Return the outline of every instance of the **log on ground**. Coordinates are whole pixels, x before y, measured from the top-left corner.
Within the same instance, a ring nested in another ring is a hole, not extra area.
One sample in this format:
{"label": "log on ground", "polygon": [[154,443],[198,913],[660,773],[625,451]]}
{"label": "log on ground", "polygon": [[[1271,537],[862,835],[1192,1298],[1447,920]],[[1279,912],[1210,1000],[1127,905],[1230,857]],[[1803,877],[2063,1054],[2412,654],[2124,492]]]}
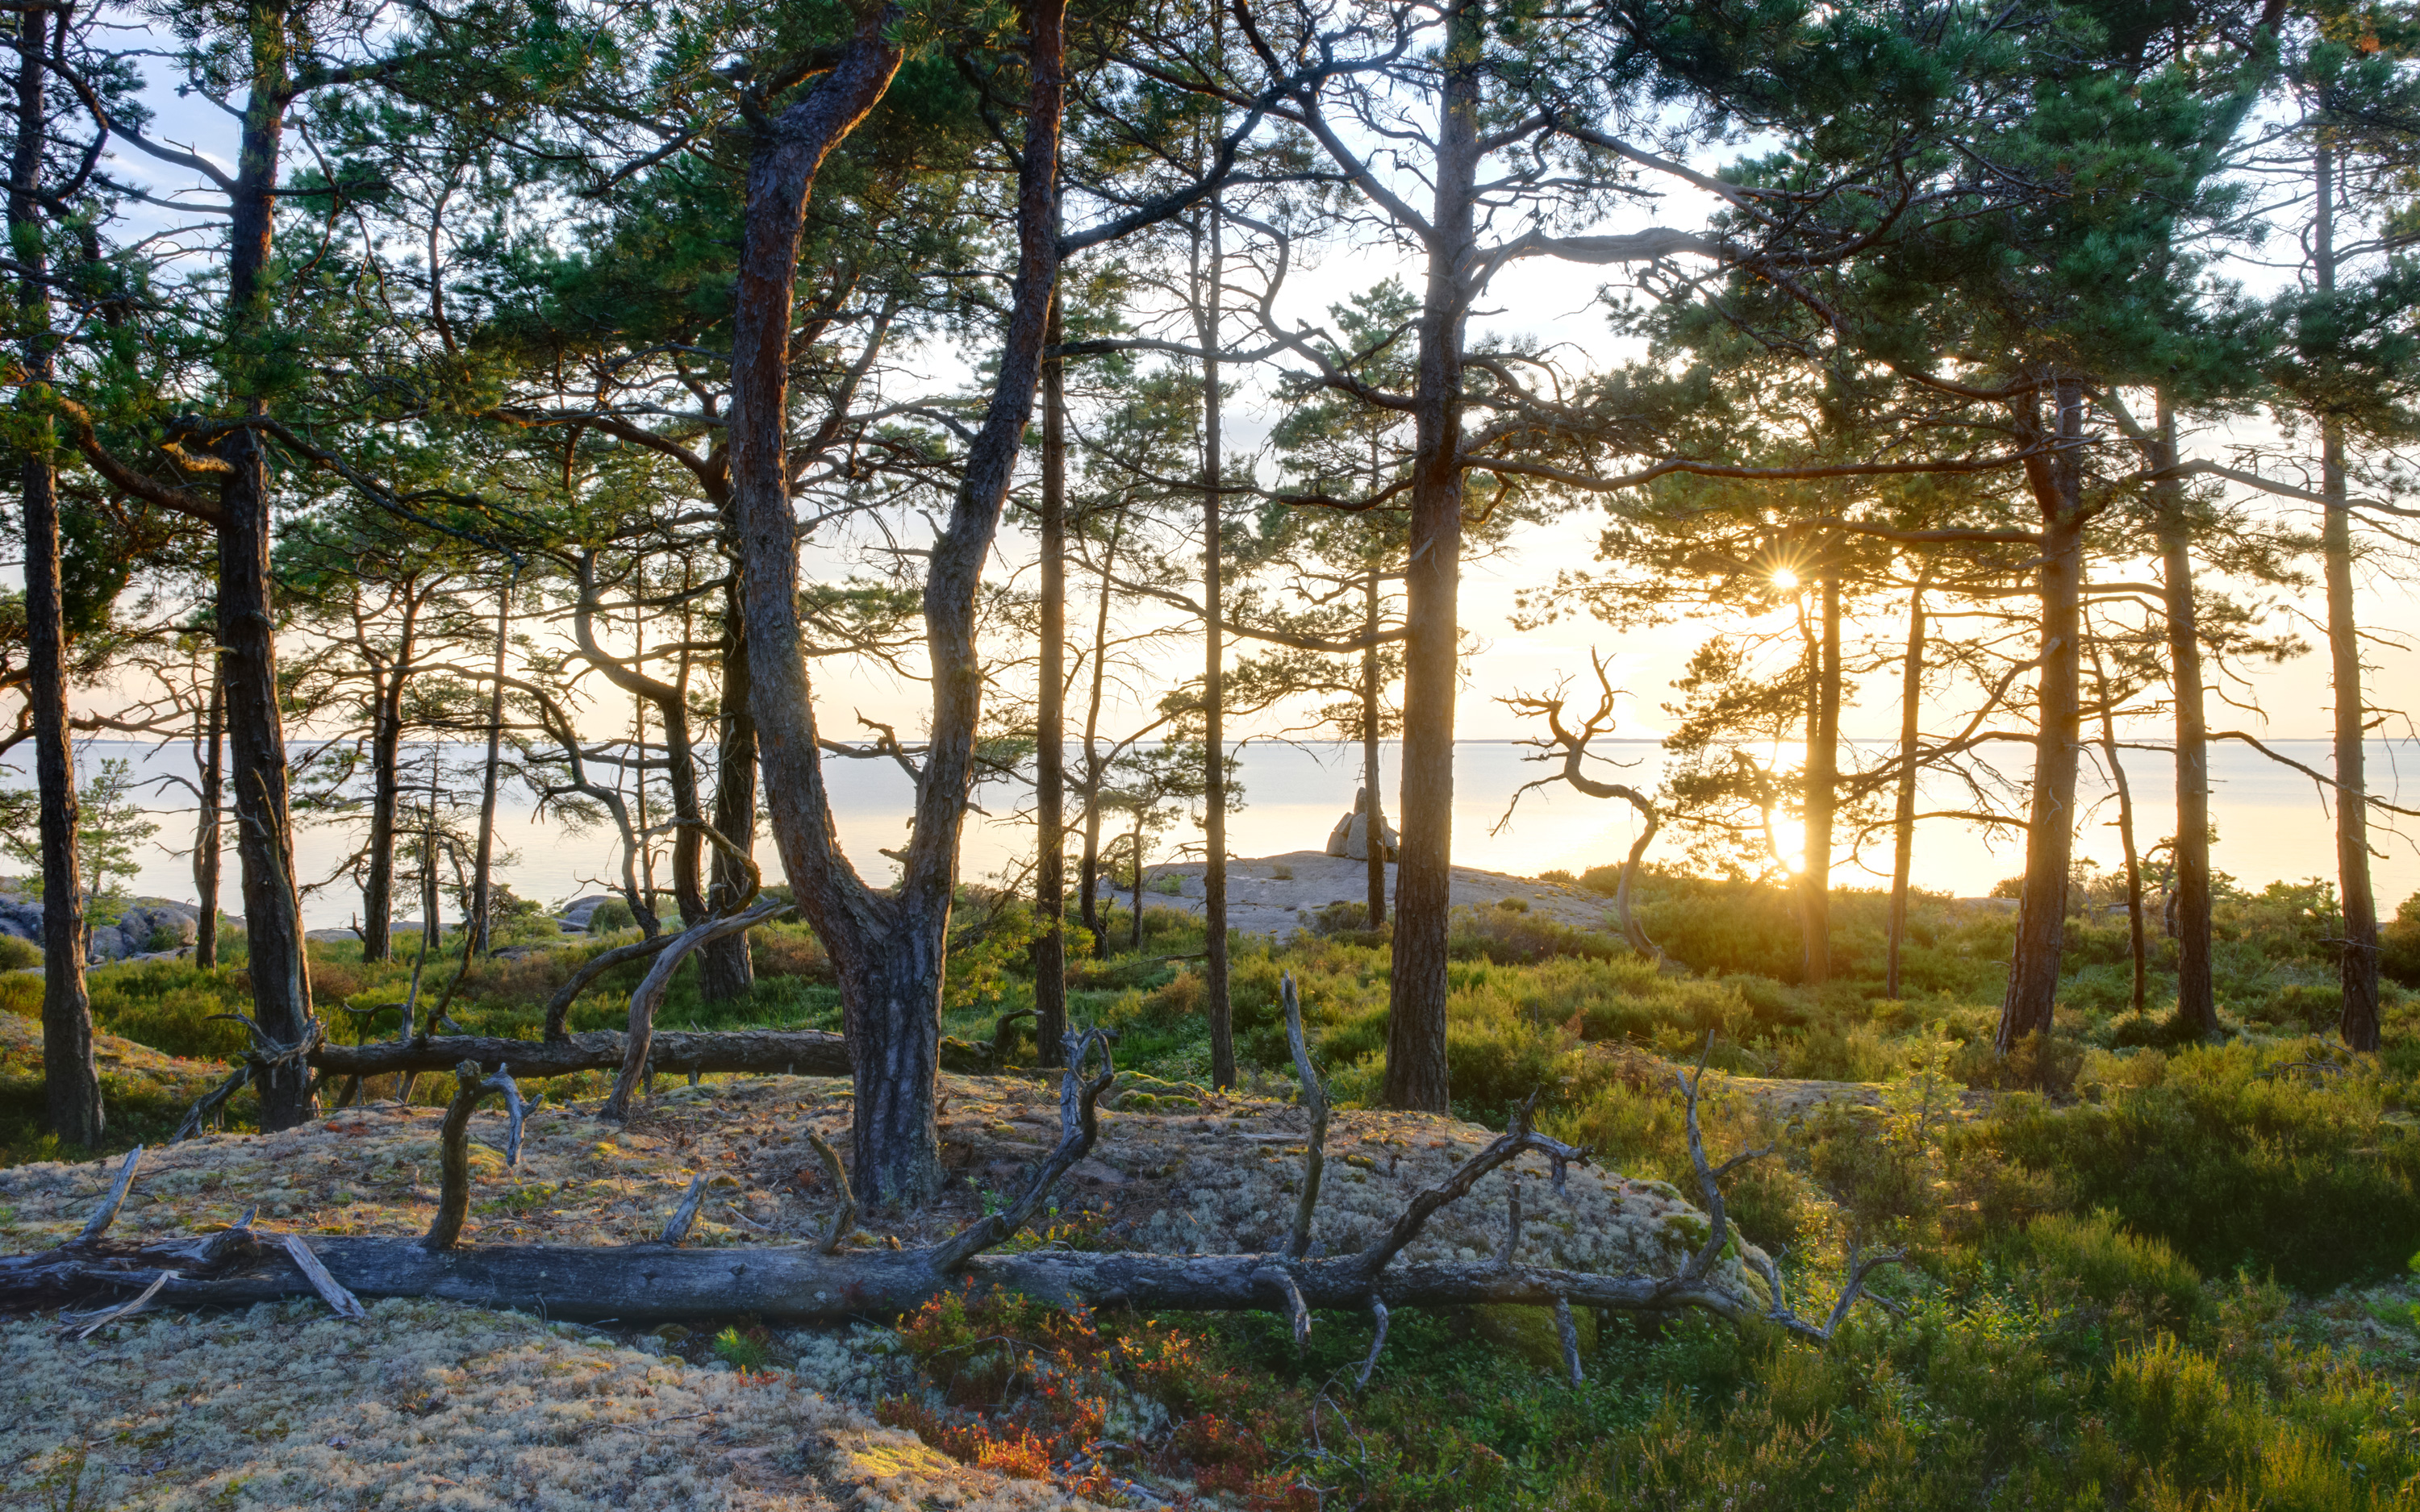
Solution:
{"label": "log on ground", "polygon": [[[353,1045],[322,1044],[308,1057],[315,1068],[331,1076],[374,1076],[397,1073],[450,1072],[462,1060],[477,1061],[486,1072],[508,1066],[516,1079],[543,1078],[621,1067],[627,1037],[616,1031],[596,1031],[550,1041],[467,1036],[451,1036]],[[658,1073],[737,1073],[849,1076],[851,1066],[846,1042],[841,1035],[818,1031],[667,1031],[654,1035],[648,1062]],[[980,1072],[990,1070],[983,1048],[953,1039],[944,1042],[944,1066],[954,1071]]]}

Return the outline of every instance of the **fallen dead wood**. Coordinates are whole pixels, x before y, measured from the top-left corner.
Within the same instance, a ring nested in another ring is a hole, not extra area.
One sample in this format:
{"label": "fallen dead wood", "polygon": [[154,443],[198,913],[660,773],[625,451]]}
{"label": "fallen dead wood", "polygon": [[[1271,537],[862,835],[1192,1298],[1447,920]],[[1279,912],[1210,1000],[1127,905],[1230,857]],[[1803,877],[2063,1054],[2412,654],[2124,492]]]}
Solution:
{"label": "fallen dead wood", "polygon": [[[895,1317],[958,1285],[999,1286],[1066,1304],[1125,1305],[1163,1311],[1287,1311],[1287,1281],[1311,1309],[1368,1311],[1374,1299],[1390,1307],[1509,1304],[1658,1311],[1698,1306],[1735,1319],[1767,1315],[1747,1293],[1701,1279],[1606,1274],[1479,1262],[1389,1265],[1373,1275],[1357,1255],[1294,1263],[1276,1253],[1191,1257],[1075,1252],[977,1256],[956,1273],[942,1273],[930,1251],[846,1250],[827,1257],[814,1245],[690,1249],[654,1244],[610,1247],[473,1244],[433,1253],[415,1238],[314,1237],[311,1249],[334,1280],[357,1298],[429,1297],[572,1319],[687,1323],[751,1312],[771,1323]],[[205,1274],[188,1244],[101,1245],[0,1259],[0,1311],[71,1305],[100,1293],[132,1294],[174,1270],[155,1306],[238,1306],[318,1294],[314,1287],[283,1255],[256,1243]]]}
{"label": "fallen dead wood", "polygon": [[[844,1173],[834,1173],[841,1207],[818,1243],[680,1248],[685,1224],[677,1216],[661,1242],[620,1246],[454,1244],[443,1217],[467,1206],[472,1167],[455,1154],[467,1136],[468,1109],[488,1089],[469,1064],[456,1066],[464,1117],[445,1121],[445,1186],[439,1222],[427,1239],[317,1237],[298,1255],[299,1236],[258,1233],[246,1224],[196,1241],[112,1243],[101,1213],[80,1238],[46,1254],[0,1259],[0,1312],[118,1302],[148,1293],[152,1306],[237,1306],[315,1294],[330,1300],[427,1297],[575,1319],[690,1323],[745,1313],[785,1323],[894,1317],[955,1286],[1001,1287],[1070,1305],[1133,1306],[1160,1311],[1272,1311],[1285,1316],[1300,1339],[1322,1310],[1367,1313],[1379,1328],[1359,1375],[1366,1381],[1383,1349],[1389,1308],[1511,1304],[1553,1308],[1570,1372],[1577,1369],[1573,1307],[1658,1313],[1695,1307],[1733,1320],[1765,1319],[1812,1340],[1829,1339],[1887,1255],[1854,1258],[1829,1316],[1808,1319],[1791,1309],[1772,1262],[1733,1240],[1718,1183],[1751,1153],[1716,1165],[1706,1158],[1699,1128],[1699,1073],[1678,1078],[1708,1232],[1693,1253],[1668,1269],[1606,1273],[1513,1262],[1517,1240],[1491,1258],[1411,1262],[1401,1258],[1432,1217],[1525,1154],[1544,1155],[1559,1188],[1564,1167],[1589,1162],[1589,1153],[1535,1132],[1524,1108],[1510,1129],[1412,1197],[1388,1227],[1348,1252],[1311,1257],[1277,1250],[1233,1255],[999,1251],[1097,1141],[1099,1103],[1114,1083],[1108,1034],[1069,1036],[1059,1142],[1014,1203],[936,1243],[908,1249],[841,1249],[852,1205]],[[1325,1101],[1305,1057],[1306,1102]],[[113,1213],[123,1194],[114,1182],[101,1212]],[[1096,1049],[1105,1067],[1089,1078],[1082,1068]],[[692,1212],[702,1183],[693,1182],[682,1218]]]}
{"label": "fallen dead wood", "polygon": [[[451,1072],[460,1061],[477,1062],[483,1071],[508,1066],[517,1080],[620,1068],[626,1056],[626,1035],[613,1031],[595,1031],[551,1041],[468,1036],[451,1036],[356,1045],[323,1044],[311,1054],[313,1067],[334,1075]],[[654,1071],[667,1072],[737,1072],[844,1076],[850,1074],[849,1055],[841,1035],[804,1030],[661,1033],[653,1035],[647,1061]]]}
{"label": "fallen dead wood", "polygon": [[[516,1079],[552,1077],[595,1070],[618,1070],[625,1062],[627,1036],[617,1031],[594,1031],[551,1041],[462,1036],[354,1045],[321,1044],[309,1055],[312,1066],[336,1076],[452,1072],[460,1061],[476,1061],[484,1071],[508,1066]],[[656,1072],[669,1073],[736,1073],[848,1076],[852,1068],[845,1039],[837,1034],[811,1030],[657,1032],[651,1036],[647,1064]],[[995,1070],[984,1047],[964,1040],[945,1039],[941,1057],[944,1070],[983,1075]]]}

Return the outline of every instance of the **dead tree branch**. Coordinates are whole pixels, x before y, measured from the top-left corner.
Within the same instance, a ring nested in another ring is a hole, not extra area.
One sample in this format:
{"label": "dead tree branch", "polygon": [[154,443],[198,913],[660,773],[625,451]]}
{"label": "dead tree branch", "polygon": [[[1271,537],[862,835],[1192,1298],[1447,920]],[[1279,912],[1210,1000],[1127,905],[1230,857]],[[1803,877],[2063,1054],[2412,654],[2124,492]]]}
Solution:
{"label": "dead tree branch", "polygon": [[1601,693],[1595,707],[1575,730],[1567,726],[1563,717],[1566,702],[1560,689],[1546,696],[1515,695],[1498,701],[1517,713],[1545,719],[1550,735],[1526,742],[1541,752],[1530,760],[1560,762],[1560,769],[1552,776],[1531,781],[1516,791],[1492,833],[1500,833],[1510,823],[1522,795],[1559,780],[1591,797],[1628,801],[1644,821],[1622,865],[1613,901],[1622,933],[1634,949],[1666,970],[1674,965],[1634,917],[1632,903],[1642,858],[1660,827],[1660,816],[1651,798],[1631,786],[1602,781],[1585,771],[1590,741],[1613,729],[1617,692],[1611,687],[1606,661],[1591,649],[1590,657]]}

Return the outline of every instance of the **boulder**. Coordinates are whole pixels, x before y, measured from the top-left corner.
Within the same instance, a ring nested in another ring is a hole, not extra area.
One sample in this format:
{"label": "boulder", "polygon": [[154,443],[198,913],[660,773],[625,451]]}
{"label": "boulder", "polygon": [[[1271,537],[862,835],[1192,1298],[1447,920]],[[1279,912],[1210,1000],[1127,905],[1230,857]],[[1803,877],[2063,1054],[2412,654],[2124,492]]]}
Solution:
{"label": "boulder", "polygon": [[[1366,860],[1369,856],[1370,802],[1368,789],[1357,789],[1354,810],[1339,820],[1327,839],[1324,853],[1331,856]],[[1383,860],[1394,861],[1400,836],[1382,818],[1378,828]]]}
{"label": "boulder", "polygon": [[194,906],[157,900],[146,900],[124,910],[117,924],[131,953],[143,953],[178,949],[194,943],[198,934],[198,912]]}
{"label": "boulder", "polygon": [[9,897],[0,899],[0,933],[39,943],[41,939],[44,915],[41,901]]}
{"label": "boulder", "polygon": [[590,919],[598,906],[618,898],[618,894],[592,894],[577,898],[556,912],[555,918],[564,928],[583,931],[588,928]]}

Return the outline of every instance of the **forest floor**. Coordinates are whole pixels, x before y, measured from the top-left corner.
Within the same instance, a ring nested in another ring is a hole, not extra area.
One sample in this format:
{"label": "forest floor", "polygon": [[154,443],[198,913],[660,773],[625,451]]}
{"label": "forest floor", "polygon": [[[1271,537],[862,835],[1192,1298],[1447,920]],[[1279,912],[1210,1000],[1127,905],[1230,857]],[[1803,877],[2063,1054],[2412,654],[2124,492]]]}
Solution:
{"label": "forest floor", "polygon": [[[2389,986],[2382,1054],[2349,1057],[2335,1041],[2337,919],[2323,885],[2227,892],[2216,916],[2220,1034],[2197,1039],[2173,1022],[2174,945],[2157,937],[2137,1011],[2124,921],[2097,903],[2070,919],[2055,1035],[2010,1058],[1993,1044],[2012,923],[2004,905],[1918,896],[1895,991],[1885,989],[1886,899],[1836,893],[1831,981],[1800,985],[1796,898],[1787,887],[1648,873],[1638,918],[1682,971],[1638,957],[1606,926],[1612,868],[1580,880],[1490,878],[1451,915],[1448,1048],[1455,1119],[1378,1112],[1391,972],[1387,933],[1358,928],[1359,864],[1302,855],[1237,863],[1237,896],[1293,926],[1238,933],[1229,980],[1242,1091],[1212,1095],[1197,882],[1105,909],[1100,951],[1070,950],[1070,1016],[1118,1030],[1123,1091],[1099,1145],[1018,1245],[1173,1250],[1269,1246],[1292,1212],[1304,1137],[1280,1004],[1290,975],[1336,1112],[1321,1241],[1348,1245],[1532,1098],[1544,1131],[1600,1152],[1565,1206],[1539,1198],[1523,1251],[1608,1268],[1662,1265],[1699,1219],[1675,1072],[1707,1057],[1706,1142],[1714,1157],[1770,1148],[1723,1182],[1739,1235],[1772,1253],[1801,1313],[1823,1313],[1852,1249],[1904,1253],[1826,1346],[1715,1319],[1579,1315],[1586,1381],[1571,1386],[1552,1326],[1537,1309],[1397,1310],[1376,1375],[1356,1390],[1372,1319],[1323,1311],[1301,1348],[1274,1315],[1070,1314],[995,1292],[841,1328],[781,1328],[746,1316],[639,1332],[396,1300],[347,1325],[308,1305],[130,1319],[75,1342],[50,1318],[0,1324],[13,1375],[0,1389],[0,1505],[95,1508],[627,1505],[634,1508],[1184,1504],[1254,1512],[1672,1508],[2284,1507],[2420,1512],[2420,992]],[[548,1084],[518,1170],[494,1152],[498,1115],[478,1116],[470,1242],[628,1243],[654,1236],[695,1173],[714,1180],[690,1243],[764,1246],[819,1234],[832,1205],[808,1131],[845,1146],[846,1084],[790,1077],[668,1082],[627,1126],[594,1119],[602,1074]],[[111,1144],[69,1150],[39,1132],[39,980],[0,973],[0,1251],[50,1247],[91,1210],[114,1150],[162,1138],[241,1047],[242,940],[217,971],[157,961],[91,973]],[[271,1137],[240,1133],[255,1105],[239,1093],[228,1134],[149,1151],[119,1227],[132,1236],[256,1219],[300,1232],[414,1235],[429,1222],[436,1125],[450,1076]],[[920,1243],[1012,1193],[1058,1133],[1051,1086],[1018,1076],[947,1079],[941,1119],[953,1192],[930,1216],[861,1225],[854,1244]],[[426,981],[475,1033],[535,1037],[548,998],[603,938],[558,942],[552,920],[529,920],[491,960],[441,956]],[[659,1019],[681,1028],[838,1027],[831,964],[803,924],[757,931],[753,992],[709,1005],[684,973]],[[970,889],[943,1000],[946,1032],[984,1043],[1032,1002],[1031,922],[1015,901]],[[341,940],[313,946],[313,985],[340,1038],[388,1035],[411,971]],[[1488,1187],[1438,1220],[1436,1253],[1492,1254],[1504,1230],[1504,1194]],[[574,1007],[574,1029],[618,1027],[637,972],[621,967]],[[2389,949],[2420,961],[2420,898]]]}
{"label": "forest floor", "polygon": [[[1091,1503],[941,1455],[870,1415],[915,1383],[892,1331],[873,1327],[752,1329],[742,1349],[685,1328],[617,1332],[390,1299],[354,1327],[296,1304],[227,1318],[160,1315],[110,1325],[86,1341],[57,1321],[20,1320],[0,1328],[13,1374],[0,1393],[0,1503],[81,1477],[85,1505],[148,1509],[362,1504],[464,1507],[642,1504],[768,1509],[945,1504],[1007,1508]],[[775,1076],[666,1087],[626,1125],[599,1122],[591,1104],[541,1103],[531,1113],[519,1168],[504,1166],[501,1112],[473,1117],[474,1211],[462,1241],[611,1245],[652,1240],[695,1174],[712,1179],[689,1243],[721,1248],[803,1242],[820,1231],[833,1200],[808,1131],[845,1146],[851,1096],[846,1081]],[[1291,1221],[1308,1117],[1294,1104],[1162,1088],[1142,1111],[1109,1111],[1096,1149],[1063,1181],[1044,1221],[1014,1245],[1227,1253],[1280,1248]],[[375,1102],[275,1135],[215,1134],[147,1152],[116,1232],[130,1239],[209,1232],[257,1207],[259,1227],[314,1235],[418,1234],[433,1214],[438,1109]],[[1521,1260],[1600,1272],[1669,1273],[1703,1231],[1703,1217],[1668,1184],[1582,1167],[1552,1196],[1542,1158],[1518,1162],[1529,1194]],[[953,1197],[908,1221],[866,1223],[849,1237],[854,1247],[927,1243],[1024,1183],[1057,1136],[1056,1093],[1041,1077],[944,1077],[941,1131]],[[1335,1116],[1314,1254],[1359,1246],[1492,1136],[1484,1128],[1428,1116],[1350,1110]],[[0,1249],[37,1252],[70,1238],[110,1182],[115,1162],[40,1163],[0,1170]],[[1435,1219],[1408,1259],[1468,1259],[1497,1251],[1508,1186],[1500,1171]],[[108,1044],[128,1071],[186,1083],[210,1067]],[[261,1329],[308,1368],[259,1366]]]}

